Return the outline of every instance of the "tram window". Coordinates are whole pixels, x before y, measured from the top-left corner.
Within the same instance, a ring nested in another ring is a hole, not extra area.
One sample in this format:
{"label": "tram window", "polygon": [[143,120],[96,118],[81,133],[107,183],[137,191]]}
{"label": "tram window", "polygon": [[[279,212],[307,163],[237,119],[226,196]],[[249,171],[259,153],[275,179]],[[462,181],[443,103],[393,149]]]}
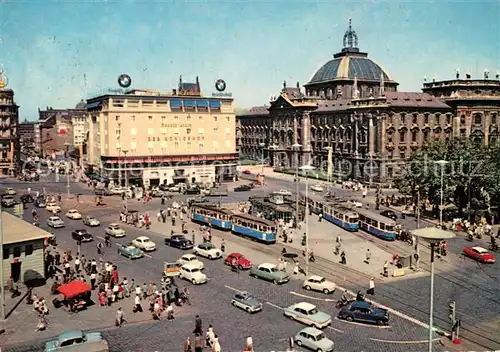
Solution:
{"label": "tram window", "polygon": [[384,223],[380,223],[380,229],[385,231],[386,229],[386,227]]}
{"label": "tram window", "polygon": [[394,231],[394,226],[392,224],[388,224],[387,226],[386,224],[386,230],[389,231]]}

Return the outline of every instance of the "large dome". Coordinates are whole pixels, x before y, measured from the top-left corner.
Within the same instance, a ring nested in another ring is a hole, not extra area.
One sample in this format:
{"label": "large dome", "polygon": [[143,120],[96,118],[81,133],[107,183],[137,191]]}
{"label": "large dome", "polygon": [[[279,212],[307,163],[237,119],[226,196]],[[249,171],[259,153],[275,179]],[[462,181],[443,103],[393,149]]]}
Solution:
{"label": "large dome", "polygon": [[383,74],[384,81],[392,81],[392,80],[388,73],[376,63],[362,53],[345,53],[347,54],[329,61],[320,68],[313,76],[310,83],[318,83],[336,80],[352,80],[356,78],[359,80],[380,81]]}

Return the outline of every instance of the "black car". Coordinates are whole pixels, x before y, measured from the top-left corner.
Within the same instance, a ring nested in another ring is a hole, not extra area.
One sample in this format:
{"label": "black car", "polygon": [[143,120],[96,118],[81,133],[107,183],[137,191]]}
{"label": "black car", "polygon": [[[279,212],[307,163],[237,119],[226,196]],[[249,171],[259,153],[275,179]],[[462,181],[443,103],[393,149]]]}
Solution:
{"label": "black car", "polygon": [[188,187],[184,190],[184,194],[191,195],[201,194],[200,193],[200,188],[196,187]]}
{"label": "black car", "polygon": [[368,302],[364,301],[352,301],[343,307],[338,314],[338,318],[349,321],[356,321],[368,323],[375,323],[378,325],[387,325],[389,322],[389,312],[385,309],[379,308]]}
{"label": "black car", "polygon": [[26,203],[32,203],[34,202],[34,198],[29,194],[24,194],[20,196],[20,198],[21,202]]}
{"label": "black car", "polygon": [[72,232],[72,237],[73,239],[78,241],[79,240],[82,242],[89,242],[93,241],[93,236],[84,229],[80,229]]}
{"label": "black car", "polygon": [[193,248],[193,244],[191,240],[186,239],[184,235],[177,235],[173,234],[170,238],[165,238],[165,244],[170,246],[176,248],[184,250],[192,249]]}
{"label": "black car", "polygon": [[45,208],[46,206],[46,202],[44,198],[36,198],[33,203],[35,207],[40,208]]}
{"label": "black car", "polygon": [[394,211],[390,210],[383,210],[385,211],[381,211],[380,214],[381,215],[385,217],[389,218],[395,221],[398,219],[397,215]]}
{"label": "black car", "polygon": [[239,192],[250,191],[252,188],[248,185],[241,185],[234,188],[235,193],[236,192]]}

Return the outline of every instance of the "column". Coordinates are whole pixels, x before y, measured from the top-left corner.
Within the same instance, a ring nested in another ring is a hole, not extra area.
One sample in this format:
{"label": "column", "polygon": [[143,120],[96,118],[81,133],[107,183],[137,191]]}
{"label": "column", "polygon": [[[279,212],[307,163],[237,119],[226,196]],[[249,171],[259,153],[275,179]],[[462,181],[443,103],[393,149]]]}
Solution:
{"label": "column", "polygon": [[485,111],[483,115],[483,121],[484,141],[484,145],[487,146],[489,145],[489,138],[490,130],[489,132],[491,120],[492,118],[488,111]]}
{"label": "column", "polygon": [[294,144],[298,144],[298,121],[297,116],[295,116],[293,122],[293,129],[294,135],[293,142]]}
{"label": "column", "polygon": [[9,153],[10,161],[10,169],[13,170],[14,166],[14,143],[12,140],[10,143],[10,149]]}
{"label": "column", "polygon": [[386,126],[387,120],[386,122],[387,117],[386,114],[381,114],[380,117],[380,136],[379,151],[381,156],[385,157],[387,154],[386,147],[385,149],[387,136],[386,135]]}
{"label": "column", "polygon": [[374,155],[375,151],[375,132],[374,119],[372,114],[368,112],[367,116],[369,120],[369,127],[368,131],[369,143],[369,155],[372,156]]}
{"label": "column", "polygon": [[310,117],[309,112],[303,112],[302,117],[302,141],[303,161],[302,159],[303,165],[308,165],[310,161],[311,153],[310,132],[311,126],[310,121]]}

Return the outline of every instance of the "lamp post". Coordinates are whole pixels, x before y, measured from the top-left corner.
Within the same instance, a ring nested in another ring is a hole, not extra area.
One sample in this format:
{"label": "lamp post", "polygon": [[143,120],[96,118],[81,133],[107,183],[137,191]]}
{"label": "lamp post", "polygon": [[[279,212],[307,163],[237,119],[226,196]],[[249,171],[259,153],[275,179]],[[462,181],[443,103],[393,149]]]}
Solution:
{"label": "lamp post", "polygon": [[[128,200],[128,175],[126,165],[125,166],[124,174],[125,182],[125,204],[126,212],[128,212],[128,208],[127,204]],[[125,160],[126,158],[126,156],[128,152],[129,151],[125,149],[121,149],[121,153],[125,154],[124,155]],[[121,171],[121,163],[120,165],[120,173]],[[121,188],[121,183],[120,186]]]}
{"label": "lamp post", "polygon": [[332,156],[332,152],[333,148],[330,146],[328,146],[324,148],[328,153],[328,158],[327,163],[328,161],[327,172],[327,181],[329,189],[330,189],[331,185],[329,184],[332,183],[332,177],[331,177],[333,166]]}
{"label": "lamp post", "polygon": [[259,142],[259,145],[261,149],[261,173],[263,176],[264,172],[264,151],[265,143],[261,142],[260,144]]}
{"label": "lamp post", "polygon": [[70,196],[70,177],[69,172],[70,168],[70,164],[68,160],[69,158],[69,153],[68,155],[70,143],[66,142],[64,144],[66,148],[66,178],[67,184],[66,184],[68,200]]}
{"label": "lamp post", "polygon": [[295,221],[297,225],[299,221],[299,152],[302,145],[297,143],[292,145],[293,150],[295,151],[296,159],[296,171],[295,175],[296,189],[296,200]]}
{"label": "lamp post", "polygon": [[433,332],[433,306],[434,284],[434,257],[435,247],[442,241],[451,239],[455,237],[454,233],[450,231],[442,230],[442,228],[437,228],[431,227],[429,228],[418,229],[412,232],[418,238],[422,238],[430,244],[431,251],[430,272],[430,280],[429,303],[429,327],[428,348],[428,352],[432,352]]}
{"label": "lamp post", "polygon": [[448,163],[448,161],[444,160],[438,160],[440,161],[436,161],[436,164],[440,165],[441,169],[440,186],[441,184],[440,201],[440,218],[439,222],[441,228],[443,224],[443,212],[444,192],[444,168]]}
{"label": "lamp post", "polygon": [[308,197],[308,192],[309,186],[308,177],[307,173],[315,169],[313,166],[309,165],[305,165],[300,167],[300,168],[305,174],[306,180],[305,203],[306,203],[305,212],[305,247],[306,256],[305,254],[306,270],[306,276],[308,276],[309,270],[309,229],[308,224],[309,226],[308,215],[309,206]]}
{"label": "lamp post", "polygon": [[[421,228],[420,227],[420,187],[417,185],[415,188],[417,192],[417,198],[416,211],[417,229]],[[415,252],[417,256],[418,259],[416,261],[416,269],[418,272],[419,268],[419,261],[420,263],[419,256],[419,238],[417,237],[416,241],[416,245]]]}

